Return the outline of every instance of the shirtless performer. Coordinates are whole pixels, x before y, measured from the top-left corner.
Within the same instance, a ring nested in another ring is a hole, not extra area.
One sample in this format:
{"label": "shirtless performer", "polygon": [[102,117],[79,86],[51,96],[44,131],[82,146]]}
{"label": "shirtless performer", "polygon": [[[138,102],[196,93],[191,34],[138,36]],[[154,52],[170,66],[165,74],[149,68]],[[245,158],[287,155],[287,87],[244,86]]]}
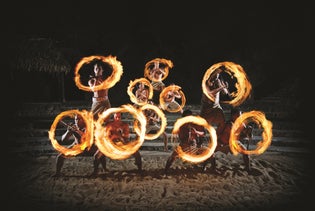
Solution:
{"label": "shirtless performer", "polygon": [[[93,91],[93,92],[91,111],[93,113],[93,117],[95,121],[98,117],[98,114],[111,107],[111,105],[108,96],[108,89],[101,89],[103,90]],[[94,66],[94,77],[91,78],[88,82],[89,86],[92,88],[96,86],[101,84],[104,80],[103,78],[103,74],[104,68],[103,69],[102,63],[96,63]]]}
{"label": "shirtless performer", "polygon": [[[111,105],[108,96],[108,89],[101,89],[103,90],[93,91],[93,93],[91,111],[93,114],[93,118],[95,122],[98,118],[99,114],[111,107]],[[103,76],[104,67],[102,62],[98,62],[94,64],[94,77],[91,78],[88,82],[89,86],[93,89],[95,86],[99,85],[104,81]],[[98,167],[101,163],[105,172],[106,168],[106,157],[98,148],[94,155],[94,171],[91,176],[93,177],[97,176],[99,171]],[[95,145],[94,143],[93,146]]]}
{"label": "shirtless performer", "polygon": [[151,83],[155,91],[159,91],[160,92],[165,88],[165,84],[162,81],[163,76],[166,74],[166,73],[163,68],[160,67],[160,63],[157,61],[155,61],[154,64],[154,66],[150,72],[150,77],[154,79],[156,81],[152,81]]}
{"label": "shirtless performer", "polygon": [[140,82],[138,86],[138,88],[135,93],[136,99],[137,97],[138,102],[142,103],[146,103],[148,101],[149,95],[149,91],[146,87],[144,83]]}
{"label": "shirtless performer", "polygon": [[[177,110],[180,106],[180,104],[175,100],[177,99],[181,99],[181,96],[178,90],[169,90],[164,97],[164,100],[167,108],[171,110]],[[180,109],[180,113],[183,113],[183,111],[184,110]]]}

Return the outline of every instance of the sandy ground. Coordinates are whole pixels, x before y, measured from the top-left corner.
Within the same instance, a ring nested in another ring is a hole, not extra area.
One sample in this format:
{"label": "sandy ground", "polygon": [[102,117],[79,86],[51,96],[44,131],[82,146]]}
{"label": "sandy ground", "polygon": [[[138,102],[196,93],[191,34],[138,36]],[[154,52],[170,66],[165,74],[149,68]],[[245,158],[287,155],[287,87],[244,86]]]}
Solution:
{"label": "sandy ground", "polygon": [[253,155],[251,161],[252,171],[248,173],[244,168],[241,156],[217,154],[217,172],[212,172],[208,169],[203,173],[198,165],[189,163],[179,159],[174,162],[168,175],[164,175],[164,167],[167,159],[171,152],[141,151],[143,163],[143,173],[139,174],[135,165],[133,157],[123,160],[107,160],[107,171],[102,171],[97,179],[87,177],[92,171],[92,157],[77,156],[66,160],[63,170],[64,175],[58,178],[51,177],[55,171],[55,155],[48,155],[38,156],[23,154],[10,156],[11,167],[7,185],[4,198],[9,210],[25,209],[30,210],[264,210],[289,208],[290,210],[300,208],[304,210],[313,210],[311,195],[313,186],[312,175],[310,166],[311,153],[296,153],[266,152],[260,155]]}

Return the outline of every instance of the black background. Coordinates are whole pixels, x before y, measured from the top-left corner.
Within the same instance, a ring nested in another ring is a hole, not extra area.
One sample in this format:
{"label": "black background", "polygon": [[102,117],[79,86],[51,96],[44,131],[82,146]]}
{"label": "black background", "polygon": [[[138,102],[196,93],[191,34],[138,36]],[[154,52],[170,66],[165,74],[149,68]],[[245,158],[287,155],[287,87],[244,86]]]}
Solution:
{"label": "black background", "polygon": [[[8,26],[8,31],[12,33],[9,37],[10,55],[15,55],[14,49],[24,40],[31,38],[49,38],[57,41],[58,47],[70,49],[71,53],[66,56],[73,70],[76,64],[82,57],[99,54],[116,56],[123,66],[124,72],[122,78],[110,91],[110,99],[115,104],[130,102],[126,91],[129,81],[143,76],[144,67],[145,63],[157,57],[171,60],[174,64],[165,83],[174,83],[182,87],[187,99],[187,103],[200,103],[201,81],[204,73],[213,64],[224,61],[230,61],[240,64],[247,73],[253,86],[254,96],[258,98],[273,94],[287,81],[292,78],[301,77],[301,64],[299,60],[305,46],[307,15],[308,6],[301,3],[253,1],[146,1],[141,3],[137,1],[69,1],[61,3],[56,1],[41,1],[36,3],[28,1],[12,6],[12,17]],[[75,86],[73,78],[73,72],[66,75],[66,99],[70,101],[85,99],[86,93]],[[34,93],[25,93],[22,98],[27,101],[58,100],[58,94],[48,92],[48,96],[39,96]],[[47,75],[31,72],[33,78],[51,79]],[[25,73],[14,73],[13,80],[17,78]],[[36,87],[43,84],[27,84]],[[43,86],[50,86],[45,81]]]}

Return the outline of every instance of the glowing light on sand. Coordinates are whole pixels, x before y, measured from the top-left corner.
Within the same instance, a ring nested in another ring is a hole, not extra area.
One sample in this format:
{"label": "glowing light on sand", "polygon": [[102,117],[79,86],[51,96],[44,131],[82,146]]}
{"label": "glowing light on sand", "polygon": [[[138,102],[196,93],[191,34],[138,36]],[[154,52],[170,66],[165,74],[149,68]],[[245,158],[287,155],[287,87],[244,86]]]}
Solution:
{"label": "glowing light on sand", "polygon": [[[141,146],[144,141],[146,124],[146,118],[141,110],[139,110],[132,106],[133,105],[123,105],[119,107],[115,108],[110,108],[101,113],[98,119],[95,123],[95,143],[101,152],[112,159],[120,160],[125,159],[129,157],[137,151]],[[140,129],[138,135],[135,140],[131,140],[125,144],[118,144],[114,143],[114,141],[109,138],[110,132],[103,124],[105,119],[109,119],[110,115],[118,112],[119,113],[130,113],[136,120],[140,122]]]}
{"label": "glowing light on sand", "polygon": [[214,101],[213,97],[208,94],[206,86],[206,82],[210,77],[213,72],[222,66],[225,66],[226,70],[224,71],[229,74],[233,79],[234,76],[237,80],[237,81],[235,85],[236,89],[237,90],[231,93],[233,99],[229,101],[222,101],[222,102],[230,104],[233,106],[237,106],[243,103],[249,96],[252,88],[251,84],[248,79],[246,73],[243,68],[239,65],[232,62],[220,62],[211,66],[205,73],[202,82],[202,89],[204,94],[212,101]]}
{"label": "glowing light on sand", "polygon": [[217,145],[217,138],[215,129],[210,125],[209,125],[205,119],[199,116],[186,116],[176,120],[176,121],[173,128],[172,135],[177,135],[179,131],[181,126],[187,123],[191,123],[202,126],[209,132],[209,139],[208,146],[200,148],[198,149],[200,150],[192,150],[188,152],[183,151],[182,147],[178,145],[176,149],[180,157],[184,160],[194,163],[198,163],[202,162],[211,157]]}
{"label": "glowing light on sand", "polygon": [[[57,115],[51,126],[50,130],[48,132],[50,141],[51,141],[53,147],[58,151],[63,154],[67,156],[74,156],[79,154],[83,152],[86,148],[88,149],[92,146],[93,142],[93,128],[94,130],[92,114],[91,113],[84,110],[83,111],[75,110],[69,110],[67,111],[61,112],[61,113]],[[70,148],[65,147],[59,144],[55,137],[55,131],[58,125],[63,118],[67,117],[74,118],[75,114],[76,114],[82,117],[85,123],[85,132],[82,134],[81,139],[81,143],[77,144]]]}
{"label": "glowing light on sand", "polygon": [[[116,57],[112,56],[91,56],[87,57],[83,57],[77,64],[75,68],[75,75],[74,80],[77,87],[82,90],[87,91],[96,91],[104,89],[107,89],[112,87],[120,80],[123,73],[123,68],[120,61],[117,60]],[[100,84],[92,88],[91,87],[87,85],[83,85],[81,82],[81,77],[79,73],[79,71],[84,64],[87,64],[95,60],[100,60],[105,63],[108,63],[112,68],[112,72],[110,76]]]}
{"label": "glowing light on sand", "polygon": [[[245,112],[238,117],[234,123],[231,130],[231,133],[229,141],[230,148],[233,154],[236,155],[239,153],[246,154],[261,154],[268,148],[271,143],[272,137],[272,122],[266,119],[266,118],[263,112],[257,111],[253,111]],[[240,128],[242,128],[242,124],[246,124],[246,125],[251,122],[253,122],[260,127],[263,128],[262,139],[262,140],[257,143],[256,148],[257,149],[250,150],[246,150],[239,146],[237,142],[240,134]]]}

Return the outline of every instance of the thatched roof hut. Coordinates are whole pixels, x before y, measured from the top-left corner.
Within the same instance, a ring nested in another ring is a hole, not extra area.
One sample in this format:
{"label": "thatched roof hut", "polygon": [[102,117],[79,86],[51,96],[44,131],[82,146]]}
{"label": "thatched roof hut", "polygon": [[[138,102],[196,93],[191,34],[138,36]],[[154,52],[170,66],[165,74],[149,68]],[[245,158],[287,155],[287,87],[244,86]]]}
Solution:
{"label": "thatched roof hut", "polygon": [[35,71],[53,73],[68,73],[71,68],[69,62],[65,59],[63,54],[60,49],[56,47],[56,41],[51,39],[43,38],[35,38],[27,40],[22,44],[18,50],[17,60],[16,65],[16,70],[30,71],[28,72]]}
{"label": "thatched roof hut", "polygon": [[10,65],[14,72],[36,72],[52,74],[57,77],[57,78],[61,92],[61,101],[65,102],[64,85],[64,76],[71,71],[71,66],[64,54],[63,49],[57,45],[57,41],[47,38],[29,38],[31,39],[24,40],[16,46],[14,58],[11,58],[11,63]]}

